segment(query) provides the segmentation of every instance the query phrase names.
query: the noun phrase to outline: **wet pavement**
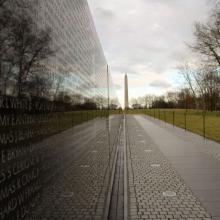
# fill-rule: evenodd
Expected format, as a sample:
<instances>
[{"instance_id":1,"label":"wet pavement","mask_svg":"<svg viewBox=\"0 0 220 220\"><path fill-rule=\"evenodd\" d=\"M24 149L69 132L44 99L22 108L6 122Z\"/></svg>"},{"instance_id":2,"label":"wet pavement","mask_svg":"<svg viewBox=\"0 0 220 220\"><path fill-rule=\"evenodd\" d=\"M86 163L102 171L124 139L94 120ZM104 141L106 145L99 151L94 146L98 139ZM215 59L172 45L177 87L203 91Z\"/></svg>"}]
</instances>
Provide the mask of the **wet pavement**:
<instances>
[{"instance_id":1,"label":"wet pavement","mask_svg":"<svg viewBox=\"0 0 220 220\"><path fill-rule=\"evenodd\" d=\"M104 214L106 211L107 206L106 201L106 196L110 190L109 185L110 179L112 175L114 160L116 152L116 146L119 141L118 139L119 127L121 116L116 116L111 118L107 123L105 119L94 120L78 126L51 137L46 140L48 145L55 149L58 148L62 149L59 154L67 153L66 157L61 158L60 164L65 164L62 170L60 170L50 182L42 188L41 196L39 205L34 209L30 216L35 216L34 219L45 220L63 219L67 220L74 219L78 220L95 219L104 219ZM109 133L104 128L109 125ZM39 143L39 145L46 145L43 143Z\"/></svg>"},{"instance_id":2,"label":"wet pavement","mask_svg":"<svg viewBox=\"0 0 220 220\"><path fill-rule=\"evenodd\" d=\"M112 116L109 121L97 120L95 132L91 135L95 122L88 122L80 127L68 130L48 139L47 144L57 148L61 146L65 147L70 159L62 162L65 166L58 178L53 179L53 187L44 187L41 205L35 210L38 215L37 219L95 219L106 220L149 219L172 220L177 219L199 220L220 219L220 145L211 141L205 141L202 137L145 116L139 115L126 115L126 121L119 116ZM109 128L109 132L103 132L106 124Z\"/></svg>"}]
</instances>

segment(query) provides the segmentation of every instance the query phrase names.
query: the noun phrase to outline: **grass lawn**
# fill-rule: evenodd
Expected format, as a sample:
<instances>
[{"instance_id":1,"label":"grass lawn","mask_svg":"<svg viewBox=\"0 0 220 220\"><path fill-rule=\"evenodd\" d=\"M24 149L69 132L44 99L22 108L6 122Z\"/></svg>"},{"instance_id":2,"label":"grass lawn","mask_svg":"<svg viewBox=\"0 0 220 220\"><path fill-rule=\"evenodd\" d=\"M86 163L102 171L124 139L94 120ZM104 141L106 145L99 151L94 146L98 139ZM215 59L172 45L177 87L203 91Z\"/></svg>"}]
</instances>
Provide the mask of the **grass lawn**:
<instances>
[{"instance_id":1,"label":"grass lawn","mask_svg":"<svg viewBox=\"0 0 220 220\"><path fill-rule=\"evenodd\" d=\"M147 109L143 110L128 110L127 113L130 114L143 114L143 113L156 118L162 120L166 122L182 128L193 132L210 139L220 142L220 112L209 112L203 113L203 111L199 110L194 110L176 109Z\"/></svg>"}]
</instances>

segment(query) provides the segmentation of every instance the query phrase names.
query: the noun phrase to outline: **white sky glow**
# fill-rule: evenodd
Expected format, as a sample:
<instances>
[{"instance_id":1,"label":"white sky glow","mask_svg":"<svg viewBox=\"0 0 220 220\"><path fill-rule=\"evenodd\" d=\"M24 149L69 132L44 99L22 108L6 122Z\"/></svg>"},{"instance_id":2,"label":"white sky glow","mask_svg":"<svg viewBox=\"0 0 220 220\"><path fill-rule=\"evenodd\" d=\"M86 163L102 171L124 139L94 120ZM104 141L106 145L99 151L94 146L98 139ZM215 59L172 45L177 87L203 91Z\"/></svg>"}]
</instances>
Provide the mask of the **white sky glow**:
<instances>
[{"instance_id":1,"label":"white sky glow","mask_svg":"<svg viewBox=\"0 0 220 220\"><path fill-rule=\"evenodd\" d=\"M205 21L209 12L210 6L206 0L88 0L93 16L98 34L108 62L110 66L113 80L116 87L120 102L123 106L123 86L124 74L128 73L129 89L129 94L130 98L151 94L159 95L178 87L177 77L178 79L177 67L181 62L185 62L192 59L195 55L190 52L185 43L189 43L193 41L193 25L195 21Z\"/></svg>"}]
</instances>

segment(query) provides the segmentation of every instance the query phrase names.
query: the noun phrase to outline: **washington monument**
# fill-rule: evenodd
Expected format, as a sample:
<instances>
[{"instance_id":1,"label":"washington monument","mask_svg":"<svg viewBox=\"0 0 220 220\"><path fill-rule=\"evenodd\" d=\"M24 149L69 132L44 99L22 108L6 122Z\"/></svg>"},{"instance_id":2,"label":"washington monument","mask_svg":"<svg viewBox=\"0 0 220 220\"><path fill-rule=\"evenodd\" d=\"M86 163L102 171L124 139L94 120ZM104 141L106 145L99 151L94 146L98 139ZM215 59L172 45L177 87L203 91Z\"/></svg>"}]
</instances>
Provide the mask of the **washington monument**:
<instances>
[{"instance_id":1,"label":"washington monument","mask_svg":"<svg viewBox=\"0 0 220 220\"><path fill-rule=\"evenodd\" d=\"M124 87L124 108L127 109L129 108L128 93L128 81L127 74L125 74L124 84L125 82Z\"/></svg>"}]
</instances>

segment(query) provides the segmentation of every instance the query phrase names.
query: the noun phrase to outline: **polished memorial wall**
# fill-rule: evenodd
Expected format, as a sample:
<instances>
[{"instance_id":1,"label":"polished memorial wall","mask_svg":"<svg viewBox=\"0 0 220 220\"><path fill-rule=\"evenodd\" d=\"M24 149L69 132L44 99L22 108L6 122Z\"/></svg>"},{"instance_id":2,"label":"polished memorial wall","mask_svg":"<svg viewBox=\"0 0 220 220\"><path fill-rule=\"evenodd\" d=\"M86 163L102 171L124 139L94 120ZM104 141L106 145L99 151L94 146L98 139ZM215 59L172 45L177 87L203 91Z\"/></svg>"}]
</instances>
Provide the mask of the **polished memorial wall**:
<instances>
[{"instance_id":1,"label":"polished memorial wall","mask_svg":"<svg viewBox=\"0 0 220 220\"><path fill-rule=\"evenodd\" d=\"M118 134L120 127L121 116L110 115L110 111L119 107L110 72L105 59L86 0L33 0L25 1L8 0L0 2L1 23L0 38L1 43L0 50L1 67L0 78L0 219L103 219L105 212L108 192Z\"/></svg>"}]
</instances>

